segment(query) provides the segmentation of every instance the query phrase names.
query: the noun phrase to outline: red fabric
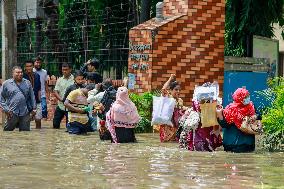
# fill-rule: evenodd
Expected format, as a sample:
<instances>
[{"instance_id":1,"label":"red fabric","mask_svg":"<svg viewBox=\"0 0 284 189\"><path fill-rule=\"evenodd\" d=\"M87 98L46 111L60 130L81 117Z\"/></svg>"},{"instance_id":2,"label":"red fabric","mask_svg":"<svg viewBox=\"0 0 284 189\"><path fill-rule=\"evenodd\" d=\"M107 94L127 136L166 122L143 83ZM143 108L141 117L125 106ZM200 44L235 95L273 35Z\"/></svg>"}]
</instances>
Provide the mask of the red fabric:
<instances>
[{"instance_id":1,"label":"red fabric","mask_svg":"<svg viewBox=\"0 0 284 189\"><path fill-rule=\"evenodd\" d=\"M213 125L212 127L207 127L203 128L202 129L200 124L199 126L195 131L189 131L187 134L186 141L188 146L188 150L193 151L213 151L218 147L222 146L222 138L220 134L216 135L213 132L212 134L213 129ZM194 136L193 134L194 132Z\"/></svg>"},{"instance_id":2,"label":"red fabric","mask_svg":"<svg viewBox=\"0 0 284 189\"><path fill-rule=\"evenodd\" d=\"M239 128L240 128L244 117L247 116L251 116L255 115L255 109L251 101L248 105L244 105L243 102L243 101L249 94L248 90L242 88L238 88L234 93L232 97L233 97L234 102L230 104L224 109L223 114L225 118L226 121L231 124L232 123L233 123Z\"/></svg>"},{"instance_id":3,"label":"red fabric","mask_svg":"<svg viewBox=\"0 0 284 189\"><path fill-rule=\"evenodd\" d=\"M179 127L179 119L181 118L185 111L177 108L174 108L174 110L172 118L173 126L177 128Z\"/></svg>"}]
</instances>

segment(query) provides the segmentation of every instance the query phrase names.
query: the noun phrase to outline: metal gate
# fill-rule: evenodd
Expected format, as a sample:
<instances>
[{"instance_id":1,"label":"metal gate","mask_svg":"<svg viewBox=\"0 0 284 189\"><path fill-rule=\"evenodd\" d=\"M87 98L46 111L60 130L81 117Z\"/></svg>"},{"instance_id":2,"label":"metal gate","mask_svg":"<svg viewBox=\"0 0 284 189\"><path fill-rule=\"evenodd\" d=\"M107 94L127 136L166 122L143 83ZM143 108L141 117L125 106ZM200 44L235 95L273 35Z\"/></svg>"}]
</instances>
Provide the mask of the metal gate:
<instances>
[{"instance_id":1,"label":"metal gate","mask_svg":"<svg viewBox=\"0 0 284 189\"><path fill-rule=\"evenodd\" d=\"M18 17L17 26L17 54L18 64L23 63L28 59L32 59L39 55L44 59L44 66L48 71L50 75L60 76L60 65L64 62L71 63L76 70L84 63L95 56L101 61L101 67L99 71L106 77L111 77L114 79L121 79L127 71L128 59L128 31L137 24L137 17L135 1L123 0L109 1L83 0L35 0L38 4L34 10L28 6L16 11L22 17ZM43 12L38 15L37 12Z\"/></svg>"},{"instance_id":2,"label":"metal gate","mask_svg":"<svg viewBox=\"0 0 284 189\"><path fill-rule=\"evenodd\" d=\"M260 96L258 92L268 89L267 82L269 76L270 68L267 59L243 58L229 57L225 57L225 70L224 75L223 98L223 105L225 106L233 101L232 95L237 88L245 87L250 93L251 99L253 102L257 111L262 111L260 110L265 107L270 103L262 96Z\"/></svg>"}]
</instances>

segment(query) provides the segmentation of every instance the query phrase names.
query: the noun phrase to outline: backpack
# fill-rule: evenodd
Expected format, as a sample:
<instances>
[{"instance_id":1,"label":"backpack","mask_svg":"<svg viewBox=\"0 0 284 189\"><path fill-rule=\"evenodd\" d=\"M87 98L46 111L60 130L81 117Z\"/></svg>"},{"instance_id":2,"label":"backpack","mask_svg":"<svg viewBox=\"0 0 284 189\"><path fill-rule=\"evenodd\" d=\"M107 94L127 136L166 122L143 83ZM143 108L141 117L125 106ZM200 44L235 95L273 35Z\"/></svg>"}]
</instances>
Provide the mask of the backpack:
<instances>
[{"instance_id":1,"label":"backpack","mask_svg":"<svg viewBox=\"0 0 284 189\"><path fill-rule=\"evenodd\" d=\"M99 118L103 120L105 120L105 114L109 111L111 106L116 99L116 94L117 92L111 85L105 92L103 97L101 101L102 105L103 103L104 108L105 108L103 112L98 114Z\"/></svg>"}]
</instances>

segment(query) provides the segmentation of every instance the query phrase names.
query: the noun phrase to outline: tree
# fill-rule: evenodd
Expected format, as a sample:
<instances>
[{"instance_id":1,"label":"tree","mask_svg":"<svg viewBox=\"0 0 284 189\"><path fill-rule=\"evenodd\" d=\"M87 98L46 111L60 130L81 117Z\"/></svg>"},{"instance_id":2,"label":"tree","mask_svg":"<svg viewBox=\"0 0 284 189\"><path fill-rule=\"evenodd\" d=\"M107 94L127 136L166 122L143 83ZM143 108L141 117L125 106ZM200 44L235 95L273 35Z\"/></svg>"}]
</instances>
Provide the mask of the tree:
<instances>
[{"instance_id":1,"label":"tree","mask_svg":"<svg viewBox=\"0 0 284 189\"><path fill-rule=\"evenodd\" d=\"M252 52L252 36L257 35L270 38L274 36L272 24L279 22L281 27L284 25L283 18L283 10L284 0L226 0L226 12L225 35L225 56L251 56Z\"/></svg>"},{"instance_id":2,"label":"tree","mask_svg":"<svg viewBox=\"0 0 284 189\"><path fill-rule=\"evenodd\" d=\"M269 80L268 84L269 88L268 89L263 91L259 91L258 94L266 101L270 103L268 107L263 109L262 114L262 120L264 131L261 142L262 142L264 148L269 150L270 151L284 151L284 95L284 79L283 77L277 78L279 77L275 77L274 79Z\"/></svg>"},{"instance_id":3,"label":"tree","mask_svg":"<svg viewBox=\"0 0 284 189\"><path fill-rule=\"evenodd\" d=\"M141 14L140 19L141 23L146 21L150 19L150 17L151 3L150 5L151 0L141 0Z\"/></svg>"},{"instance_id":4,"label":"tree","mask_svg":"<svg viewBox=\"0 0 284 189\"><path fill-rule=\"evenodd\" d=\"M140 14L138 19L137 17L137 23L141 23L145 22L150 19L156 16L156 5L157 3L163 1L161 0L138 0L137 2L138 4L136 6L137 12L141 13ZM137 0L133 1L136 2L136 1Z\"/></svg>"}]
</instances>

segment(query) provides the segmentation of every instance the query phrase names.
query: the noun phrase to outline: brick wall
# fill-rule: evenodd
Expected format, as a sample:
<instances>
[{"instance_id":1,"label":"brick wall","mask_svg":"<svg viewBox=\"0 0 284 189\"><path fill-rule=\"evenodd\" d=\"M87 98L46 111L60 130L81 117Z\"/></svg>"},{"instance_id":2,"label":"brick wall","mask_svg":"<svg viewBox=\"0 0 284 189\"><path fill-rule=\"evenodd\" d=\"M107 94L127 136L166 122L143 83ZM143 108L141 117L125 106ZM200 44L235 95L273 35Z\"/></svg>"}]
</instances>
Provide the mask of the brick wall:
<instances>
[{"instance_id":1,"label":"brick wall","mask_svg":"<svg viewBox=\"0 0 284 189\"><path fill-rule=\"evenodd\" d=\"M129 73L134 73L137 77L136 91L139 92L156 89L160 89L164 83L172 73L177 75L177 80L181 82L181 96L187 105L189 105L193 94L194 86L208 82L218 81L222 90L224 75L224 33L225 11L225 0L207 0L201 1L195 0L191 1L165 0L164 12L170 13L170 9L174 15L168 18L159 24L153 19L133 28L129 34L131 40L136 44L142 44L152 40L152 54L148 57L151 57L147 63L151 66L146 71L138 70L133 70L132 66L136 61L130 58L129 61ZM174 9L180 6L184 1L188 4L181 6L181 10L175 13ZM153 34L149 37L142 35L141 31ZM144 60L140 60L140 64ZM184 9L188 6L186 11Z\"/></svg>"},{"instance_id":2,"label":"brick wall","mask_svg":"<svg viewBox=\"0 0 284 189\"><path fill-rule=\"evenodd\" d=\"M152 75L151 70L147 71L136 71L135 69L132 69L133 64L136 64L140 70L141 70L141 65L144 64L150 67L152 67L152 50L150 49L143 50L139 50L134 48L132 50L131 45L132 47L131 43L137 44L141 44L150 45L152 49L152 37L151 38L152 33L151 30L146 30L140 29L142 30L131 30L130 33L129 37L130 45L130 54L137 54L142 53L145 55L149 55L148 60L142 60L132 61L130 55L128 61L132 63L128 65L128 69L131 70L135 71L137 78L141 78L140 79L136 81L136 84L137 92L149 91L152 89L151 82ZM140 88L140 86L144 86L144 88Z\"/></svg>"}]
</instances>

